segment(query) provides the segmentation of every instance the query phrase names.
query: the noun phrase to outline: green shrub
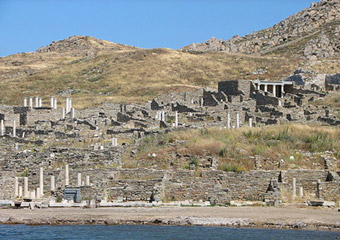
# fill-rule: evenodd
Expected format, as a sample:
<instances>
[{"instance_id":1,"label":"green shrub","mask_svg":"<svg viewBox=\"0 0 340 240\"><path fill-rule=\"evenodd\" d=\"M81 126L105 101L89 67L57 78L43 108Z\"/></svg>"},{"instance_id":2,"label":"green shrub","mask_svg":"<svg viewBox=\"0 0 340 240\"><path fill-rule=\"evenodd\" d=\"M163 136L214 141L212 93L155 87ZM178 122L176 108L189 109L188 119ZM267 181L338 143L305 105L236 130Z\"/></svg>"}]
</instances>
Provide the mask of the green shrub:
<instances>
[{"instance_id":1,"label":"green shrub","mask_svg":"<svg viewBox=\"0 0 340 240\"><path fill-rule=\"evenodd\" d=\"M219 156L222 157L226 157L227 155L227 149L225 146L221 151L220 149Z\"/></svg>"},{"instance_id":2,"label":"green shrub","mask_svg":"<svg viewBox=\"0 0 340 240\"><path fill-rule=\"evenodd\" d=\"M196 168L197 166L198 168L199 162L198 164L198 159L196 157L192 157L190 160L189 165L190 165L194 164Z\"/></svg>"},{"instance_id":3,"label":"green shrub","mask_svg":"<svg viewBox=\"0 0 340 240\"><path fill-rule=\"evenodd\" d=\"M234 172L238 173L246 171L246 169L242 166L236 165L232 163L230 163L228 164L223 167L223 171L230 172Z\"/></svg>"}]
</instances>

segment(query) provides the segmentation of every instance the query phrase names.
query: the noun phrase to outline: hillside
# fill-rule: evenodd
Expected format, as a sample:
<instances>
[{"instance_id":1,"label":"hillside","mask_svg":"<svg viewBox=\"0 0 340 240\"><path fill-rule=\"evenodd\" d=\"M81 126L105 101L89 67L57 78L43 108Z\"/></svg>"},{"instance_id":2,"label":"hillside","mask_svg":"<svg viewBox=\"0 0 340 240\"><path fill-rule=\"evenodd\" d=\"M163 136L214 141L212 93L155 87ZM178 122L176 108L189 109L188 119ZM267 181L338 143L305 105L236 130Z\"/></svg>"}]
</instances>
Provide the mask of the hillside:
<instances>
[{"instance_id":1,"label":"hillside","mask_svg":"<svg viewBox=\"0 0 340 240\"><path fill-rule=\"evenodd\" d=\"M91 106L105 101L130 102L136 102L150 100L158 95L171 91L195 89L202 86L216 87L218 81L232 79L279 79L292 73L300 64L301 60L291 60L278 57L255 57L238 54L208 53L199 55L170 49L142 49L109 43L102 48L98 48L81 44L69 44L69 40L53 43L47 47L40 48L36 53L22 53L0 58L0 84L10 90L3 93L0 97L1 103L12 104L22 104L23 96L34 96L38 95L47 98L52 95L57 96L71 95L77 107Z\"/></svg>"},{"instance_id":2,"label":"hillside","mask_svg":"<svg viewBox=\"0 0 340 240\"><path fill-rule=\"evenodd\" d=\"M278 54L281 56L303 56L309 58L325 58L339 56L340 52L340 47L339 43L340 37L340 0L323 0L315 4L313 4L308 8L303 10L291 16L277 24L271 27L242 37L236 36L231 39L223 41L218 39L212 38L204 43L193 44L185 47L181 50L192 52L212 52L221 51L231 53L259 54L261 55Z\"/></svg>"},{"instance_id":3,"label":"hillside","mask_svg":"<svg viewBox=\"0 0 340 240\"><path fill-rule=\"evenodd\" d=\"M77 108L97 105L105 101L126 102L144 102L169 91L192 90L202 87L216 87L218 81L236 79L263 79L278 80L285 79L298 68L312 71L316 74L320 73L331 74L339 73L340 65L340 4L339 0L323 0L275 25L270 28L242 37L237 37L224 41L212 38L205 43L193 44L180 50L164 49L143 49L85 36L72 36L63 40L53 42L47 46L39 48L36 52L21 53L0 58L0 86L6 86L7 90L0 95L0 104L22 104L23 97L39 95L47 102L49 96L60 96L72 95Z\"/></svg>"}]
</instances>

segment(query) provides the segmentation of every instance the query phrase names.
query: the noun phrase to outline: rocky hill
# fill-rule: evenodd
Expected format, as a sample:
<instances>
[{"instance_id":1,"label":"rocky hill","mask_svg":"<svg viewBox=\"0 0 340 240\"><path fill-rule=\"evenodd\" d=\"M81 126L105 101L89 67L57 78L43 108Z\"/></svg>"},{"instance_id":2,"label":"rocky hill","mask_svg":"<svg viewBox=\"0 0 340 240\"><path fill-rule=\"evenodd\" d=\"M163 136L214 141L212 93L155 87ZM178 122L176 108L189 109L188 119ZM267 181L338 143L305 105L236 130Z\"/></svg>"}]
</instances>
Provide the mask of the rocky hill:
<instances>
[{"instance_id":1,"label":"rocky hill","mask_svg":"<svg viewBox=\"0 0 340 240\"><path fill-rule=\"evenodd\" d=\"M138 48L121 44L114 43L109 41L97 39L93 37L87 36L72 36L66 39L58 41L54 41L46 47L42 47L37 50L38 53L54 52L59 53L72 53L72 55L83 55L94 56L101 52L108 52L126 50L132 50Z\"/></svg>"},{"instance_id":2,"label":"rocky hill","mask_svg":"<svg viewBox=\"0 0 340 240\"><path fill-rule=\"evenodd\" d=\"M192 52L210 52L221 51L231 53L260 54L278 54L288 56L302 56L313 59L318 58L326 58L340 55L340 0L323 0L317 3L314 3L308 8L301 11L271 27L242 37L236 36L231 39L225 41L213 38L204 43L193 44L185 47L181 50Z\"/></svg>"}]
</instances>

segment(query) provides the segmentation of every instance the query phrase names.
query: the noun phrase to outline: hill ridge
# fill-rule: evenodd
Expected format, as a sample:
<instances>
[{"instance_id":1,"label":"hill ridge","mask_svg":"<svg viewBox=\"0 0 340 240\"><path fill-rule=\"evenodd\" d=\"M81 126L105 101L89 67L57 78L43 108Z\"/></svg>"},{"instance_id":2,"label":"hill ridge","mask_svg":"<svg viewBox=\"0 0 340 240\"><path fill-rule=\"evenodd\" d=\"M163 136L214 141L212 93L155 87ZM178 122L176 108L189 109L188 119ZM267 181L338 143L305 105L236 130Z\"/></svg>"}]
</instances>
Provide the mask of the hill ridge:
<instances>
[{"instance_id":1,"label":"hill ridge","mask_svg":"<svg viewBox=\"0 0 340 240\"><path fill-rule=\"evenodd\" d=\"M310 7L303 10L270 27L242 37L237 36L225 41L218 39L212 38L204 43L192 44L183 48L182 51L195 52L209 52L220 51L232 53L257 54L262 54L275 53L274 49L279 49L289 42L296 41L294 48L295 51L288 53L309 58L312 56L323 58L339 56L340 52L340 0L323 0L317 3L313 3ZM279 51L278 53L283 53Z\"/></svg>"}]
</instances>

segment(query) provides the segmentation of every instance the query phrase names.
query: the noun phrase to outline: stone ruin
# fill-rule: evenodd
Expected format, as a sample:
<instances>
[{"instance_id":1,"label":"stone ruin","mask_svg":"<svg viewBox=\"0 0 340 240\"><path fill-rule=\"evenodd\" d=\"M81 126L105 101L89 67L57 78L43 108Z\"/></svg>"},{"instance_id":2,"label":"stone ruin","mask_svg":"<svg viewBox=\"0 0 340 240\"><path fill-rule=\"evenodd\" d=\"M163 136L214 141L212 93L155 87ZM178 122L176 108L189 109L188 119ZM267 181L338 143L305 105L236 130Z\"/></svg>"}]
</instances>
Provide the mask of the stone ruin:
<instances>
[{"instance_id":1,"label":"stone ruin","mask_svg":"<svg viewBox=\"0 0 340 240\"><path fill-rule=\"evenodd\" d=\"M0 199L31 199L39 201L52 198L60 201L71 194L72 202L64 200L60 203L51 200L50 206L80 206L79 199L93 203L101 202L101 206L119 206L124 203L140 201L153 203L172 202L178 204L227 204L234 200L264 201L269 204L278 205L282 199L281 192L291 192L291 199L301 198L312 195L320 199L335 200L340 196L340 177L335 164L328 163L324 170L257 170L241 173L218 171L216 159L206 159L204 170L197 176L194 171L181 169L175 165L169 170L132 168L124 168L122 161L124 154L129 154L133 157L144 138L166 132L215 126L226 128L252 127L293 122L306 123L318 123L335 126L340 125L340 119L333 108L319 108L309 103L323 98L328 94L324 90L338 91L340 85L337 77L325 78L324 87L308 88L300 85L290 78L285 81L248 81L244 80L224 81L218 83L218 89L202 88L193 92L171 93L159 96L146 104L127 104L105 103L96 108L76 109L72 106L72 98L67 98L58 104L57 98L50 97L47 106L43 105L42 98L24 97L23 106L0 106L0 145L2 150L0 154Z\"/></svg>"}]
</instances>

